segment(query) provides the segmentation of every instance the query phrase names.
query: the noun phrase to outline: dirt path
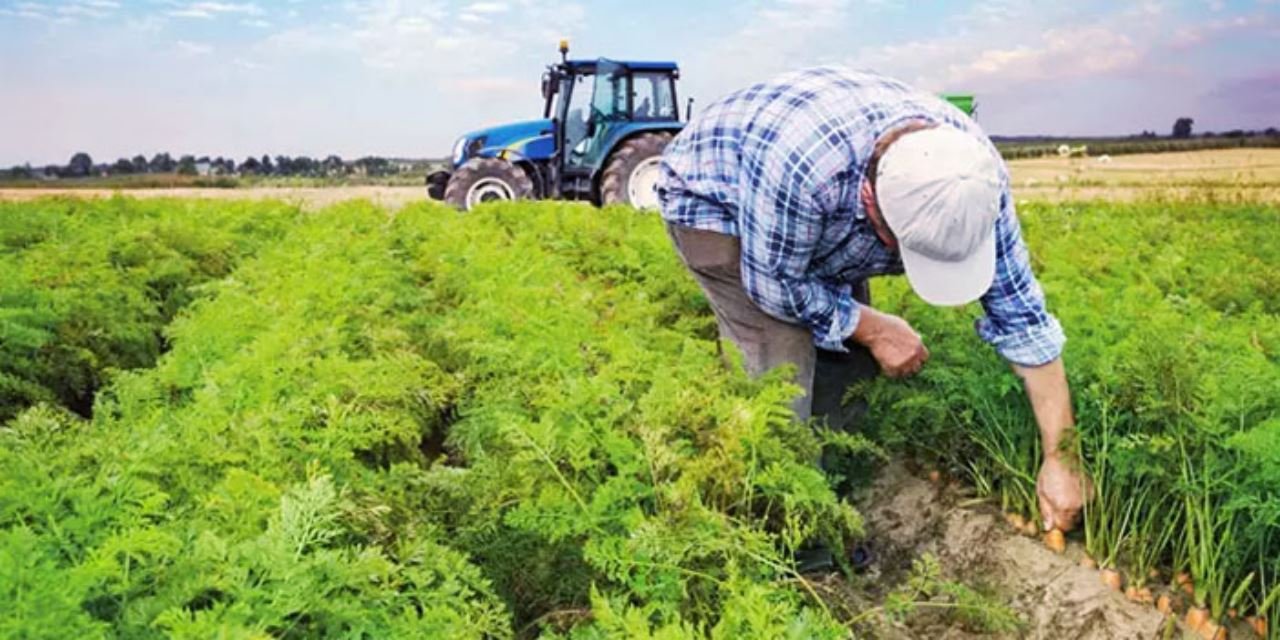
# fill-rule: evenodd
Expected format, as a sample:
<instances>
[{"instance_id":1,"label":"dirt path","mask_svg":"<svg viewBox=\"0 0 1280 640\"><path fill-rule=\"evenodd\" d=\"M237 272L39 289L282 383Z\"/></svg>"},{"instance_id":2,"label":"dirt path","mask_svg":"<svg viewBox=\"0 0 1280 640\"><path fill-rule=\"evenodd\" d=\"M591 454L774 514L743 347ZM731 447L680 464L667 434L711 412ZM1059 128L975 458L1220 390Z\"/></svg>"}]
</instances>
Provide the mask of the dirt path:
<instances>
[{"instance_id":1,"label":"dirt path","mask_svg":"<svg viewBox=\"0 0 1280 640\"><path fill-rule=\"evenodd\" d=\"M860 504L879 560L868 579L891 583L902 580L912 561L927 553L939 558L945 577L987 591L1012 608L1025 625L1021 632L992 636L976 633L946 616L910 616L904 625L882 625L876 632L888 638L958 638L991 637L1095 640L1160 638L1165 631L1166 619L1151 606L1136 604L1104 586L1097 571L1078 565L1080 549L1069 549L1067 555L1055 555L1034 538L1016 534L995 509L985 505L965 507L963 497L953 488L940 488L909 473L903 466L895 464L885 469Z\"/></svg>"}]
</instances>

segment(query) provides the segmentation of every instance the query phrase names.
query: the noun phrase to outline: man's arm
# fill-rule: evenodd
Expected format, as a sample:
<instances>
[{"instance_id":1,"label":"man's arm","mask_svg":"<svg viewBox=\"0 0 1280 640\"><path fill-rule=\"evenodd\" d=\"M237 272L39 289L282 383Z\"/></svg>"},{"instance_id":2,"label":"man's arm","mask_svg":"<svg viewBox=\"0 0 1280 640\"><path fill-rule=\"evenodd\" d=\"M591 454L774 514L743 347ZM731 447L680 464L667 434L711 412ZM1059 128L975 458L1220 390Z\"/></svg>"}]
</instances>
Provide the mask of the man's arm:
<instances>
[{"instance_id":1,"label":"man's arm","mask_svg":"<svg viewBox=\"0 0 1280 640\"><path fill-rule=\"evenodd\" d=\"M1072 444L1074 421L1069 390L1063 361L1059 358L1036 368L1012 364L1015 373L1023 380L1026 392L1039 426L1044 456L1037 483L1037 494L1045 530L1070 530L1074 527L1091 489Z\"/></svg>"}]
</instances>

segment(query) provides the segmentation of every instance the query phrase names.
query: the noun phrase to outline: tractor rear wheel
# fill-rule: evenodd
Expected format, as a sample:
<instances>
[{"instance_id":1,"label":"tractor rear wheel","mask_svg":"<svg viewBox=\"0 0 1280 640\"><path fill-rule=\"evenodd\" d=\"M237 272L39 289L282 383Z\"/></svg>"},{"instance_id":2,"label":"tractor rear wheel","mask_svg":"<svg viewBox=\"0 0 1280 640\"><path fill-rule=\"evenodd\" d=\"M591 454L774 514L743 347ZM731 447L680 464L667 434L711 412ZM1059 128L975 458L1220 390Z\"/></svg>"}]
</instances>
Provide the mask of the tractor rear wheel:
<instances>
[{"instance_id":1,"label":"tractor rear wheel","mask_svg":"<svg viewBox=\"0 0 1280 640\"><path fill-rule=\"evenodd\" d=\"M534 188L532 181L524 170L507 161L493 158L476 158L467 162L452 174L445 189L444 200L449 204L463 211L469 211L483 202L526 199L532 196Z\"/></svg>"},{"instance_id":2,"label":"tractor rear wheel","mask_svg":"<svg viewBox=\"0 0 1280 640\"><path fill-rule=\"evenodd\" d=\"M660 169L659 165L663 151L673 137L669 132L642 134L621 144L611 157L602 175L600 192L602 205L625 204L638 209L658 209L659 205L656 190Z\"/></svg>"}]
</instances>

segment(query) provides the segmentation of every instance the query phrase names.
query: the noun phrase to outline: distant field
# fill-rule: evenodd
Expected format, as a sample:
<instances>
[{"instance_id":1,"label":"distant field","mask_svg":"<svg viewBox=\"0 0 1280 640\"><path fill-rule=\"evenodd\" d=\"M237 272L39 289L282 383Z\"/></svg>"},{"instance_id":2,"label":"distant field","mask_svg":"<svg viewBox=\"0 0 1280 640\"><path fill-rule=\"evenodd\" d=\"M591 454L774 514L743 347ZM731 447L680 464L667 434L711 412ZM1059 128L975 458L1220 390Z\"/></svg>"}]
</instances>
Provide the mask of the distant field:
<instances>
[{"instance_id":1,"label":"distant field","mask_svg":"<svg viewBox=\"0 0 1280 640\"><path fill-rule=\"evenodd\" d=\"M1037 138L1012 139L995 138L995 143L1006 160L1042 157L1048 155L1056 155L1063 144L1073 148L1086 147L1089 155L1117 155L1183 152L1217 149L1267 148L1280 148L1280 135L1254 135L1246 137L1242 135L1186 138Z\"/></svg>"},{"instance_id":2,"label":"distant field","mask_svg":"<svg viewBox=\"0 0 1280 640\"><path fill-rule=\"evenodd\" d=\"M1089 200L1093 199L1130 200L1151 197L1174 199L1196 198L1231 201L1280 202L1280 149L1225 149L1203 151L1129 155L1104 159L1097 157L1065 158L1054 157L1009 161L1018 199L1045 200Z\"/></svg>"},{"instance_id":3,"label":"distant field","mask_svg":"<svg viewBox=\"0 0 1280 640\"><path fill-rule=\"evenodd\" d=\"M1149 198L1178 199L1204 199L1232 202L1280 202L1280 149L1247 148L1118 156L1105 161L1097 157L1066 158L1052 157L1008 161L1013 174L1015 195L1021 200L1131 200ZM319 208L350 199L366 199L383 207L398 208L425 198L425 187L418 185L325 185L319 181L300 180L265 182L242 188L219 188L188 181L172 188L128 189L130 196L230 199L277 199L301 204L309 208ZM68 189L58 182L58 187L0 188L0 200L27 200L50 195L73 195L83 197L109 197L118 189L87 184Z\"/></svg>"}]
</instances>

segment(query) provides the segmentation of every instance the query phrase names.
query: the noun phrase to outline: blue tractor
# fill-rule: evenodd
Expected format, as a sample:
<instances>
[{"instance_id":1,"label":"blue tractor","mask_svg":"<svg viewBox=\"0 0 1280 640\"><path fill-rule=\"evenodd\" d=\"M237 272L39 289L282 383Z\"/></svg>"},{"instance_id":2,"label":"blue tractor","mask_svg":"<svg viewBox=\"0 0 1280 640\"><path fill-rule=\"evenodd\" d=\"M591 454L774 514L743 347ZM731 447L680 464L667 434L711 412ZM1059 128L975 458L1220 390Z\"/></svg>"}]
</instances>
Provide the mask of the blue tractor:
<instances>
[{"instance_id":1,"label":"blue tractor","mask_svg":"<svg viewBox=\"0 0 1280 640\"><path fill-rule=\"evenodd\" d=\"M682 126L675 91L679 72L676 63L568 59L568 42L560 41L561 62L548 67L542 78L543 118L475 131L462 136L452 148L451 171L440 171L427 176L428 194L466 211L485 201L525 199L565 199L590 201L599 205L626 204L639 208L657 208L656 187L662 151Z\"/></svg>"}]
</instances>

